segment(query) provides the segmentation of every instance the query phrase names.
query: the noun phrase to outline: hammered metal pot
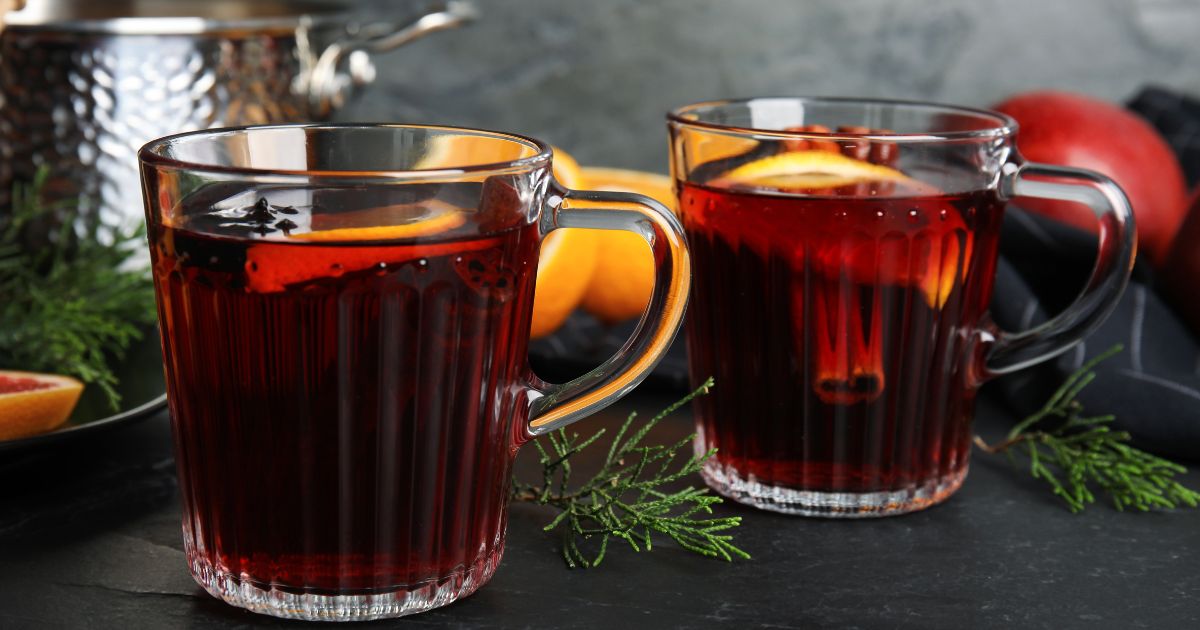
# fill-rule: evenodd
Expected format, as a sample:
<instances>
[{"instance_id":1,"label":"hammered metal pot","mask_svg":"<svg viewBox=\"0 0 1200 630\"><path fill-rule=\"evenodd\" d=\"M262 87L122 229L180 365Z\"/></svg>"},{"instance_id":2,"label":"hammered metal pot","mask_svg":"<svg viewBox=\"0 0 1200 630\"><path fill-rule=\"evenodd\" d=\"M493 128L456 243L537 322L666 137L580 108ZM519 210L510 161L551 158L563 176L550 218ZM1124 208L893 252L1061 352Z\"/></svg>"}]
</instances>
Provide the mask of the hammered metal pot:
<instances>
[{"instance_id":1,"label":"hammered metal pot","mask_svg":"<svg viewBox=\"0 0 1200 630\"><path fill-rule=\"evenodd\" d=\"M43 164L51 175L44 192L47 200L79 200L84 216L97 217L109 224L141 221L142 205L136 157L137 148L154 138L183 131L225 126L323 119L376 76L368 54L390 50L430 32L454 27L474 17L472 4L449 1L411 23L356 23L345 5L310 2L207 0L31 0L24 10L9 14L0 39L0 208L8 207L14 181L29 181Z\"/></svg>"}]
</instances>

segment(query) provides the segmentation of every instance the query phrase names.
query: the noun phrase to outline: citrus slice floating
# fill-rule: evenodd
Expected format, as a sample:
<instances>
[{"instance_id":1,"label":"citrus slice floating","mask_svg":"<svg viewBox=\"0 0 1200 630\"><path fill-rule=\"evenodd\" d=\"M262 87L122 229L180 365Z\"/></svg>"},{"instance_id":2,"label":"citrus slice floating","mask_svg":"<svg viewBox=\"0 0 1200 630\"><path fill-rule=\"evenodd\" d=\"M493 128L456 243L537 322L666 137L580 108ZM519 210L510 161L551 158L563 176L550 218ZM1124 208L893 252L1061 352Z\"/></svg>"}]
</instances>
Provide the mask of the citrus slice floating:
<instances>
[{"instance_id":1,"label":"citrus slice floating","mask_svg":"<svg viewBox=\"0 0 1200 630\"><path fill-rule=\"evenodd\" d=\"M494 238L448 243L420 243L388 245L331 245L367 241L399 241L422 238L450 232L466 224L467 214L456 207L433 199L421 203L419 208L403 206L372 209L366 217L362 211L357 212L356 222L378 221L379 225L336 228L289 234L292 241L330 243L330 247L297 247L275 242L256 243L247 249L245 266L248 289L260 293L279 292L294 284L324 277L338 277L347 273L424 258L485 249L495 245ZM590 237L583 235L567 236L572 230L559 230L547 242L564 239L570 242L561 249L568 254L551 257L564 267L573 269L572 276L590 276L590 262L588 256ZM491 144L451 144L440 147L435 160L431 157L422 167L449 166L483 160L501 161L512 157L503 155L453 155L452 149L492 148ZM569 154L557 149L553 164L555 176L566 186L577 186L581 178L579 166ZM543 307L544 314L539 319L535 300L535 321L542 321L543 327L556 328L578 303L578 297L567 296L568 307L555 303ZM416 210L427 215L416 221L396 223L393 215L411 215ZM551 267L551 276L555 276L553 260L543 260L538 275L540 283L545 266ZM552 285L563 283L552 278L545 283Z\"/></svg>"},{"instance_id":2,"label":"citrus slice floating","mask_svg":"<svg viewBox=\"0 0 1200 630\"><path fill-rule=\"evenodd\" d=\"M292 234L291 239L307 241L334 242L384 240L398 240L428 236L450 231L463 225L466 220L464 213L456 208L451 208L415 222L395 225L384 225L369 227L340 228Z\"/></svg>"},{"instance_id":3,"label":"citrus slice floating","mask_svg":"<svg viewBox=\"0 0 1200 630\"><path fill-rule=\"evenodd\" d=\"M245 266L248 288L253 292L266 293L284 291L288 285L324 277L338 277L346 273L418 259L489 247L493 244L489 238L483 240L452 243L421 243L372 246L352 245L321 247L299 247L293 244L274 242L257 243L247 248ZM392 225L342 228L290 234L291 240L324 243L353 243L363 241L400 241L442 234L462 226L466 220L465 213L449 205L433 210L430 215L417 221Z\"/></svg>"},{"instance_id":4,"label":"citrus slice floating","mask_svg":"<svg viewBox=\"0 0 1200 630\"><path fill-rule=\"evenodd\" d=\"M17 439L47 432L59 427L67 420L77 403L84 385L74 378L49 374L13 371L0 371L0 440Z\"/></svg>"},{"instance_id":5,"label":"citrus slice floating","mask_svg":"<svg viewBox=\"0 0 1200 630\"><path fill-rule=\"evenodd\" d=\"M856 241L837 236L850 229L840 221L827 220L824 213L815 214L807 229L813 234L804 245L818 249L808 255L822 271L831 275L846 273L856 282L867 284L878 282L918 287L930 308L939 309L945 304L959 279L966 276L960 261L968 261L971 253L971 235L959 213L946 202L946 211L940 214L931 199L945 194L933 186L909 177L896 169L825 150L796 150L782 153L744 164L729 171L713 183L719 187L770 189L794 193L804 192L822 194L862 185L874 192L885 192L878 198L878 220L857 223L853 229L862 239L847 251L846 245ZM865 197L861 189L837 196L857 200ZM837 205L838 200L826 198L812 203ZM907 235L903 238L884 238L886 235ZM768 230L769 225L754 229Z\"/></svg>"},{"instance_id":6,"label":"citrus slice floating","mask_svg":"<svg viewBox=\"0 0 1200 630\"><path fill-rule=\"evenodd\" d=\"M787 191L825 189L874 182L913 183L914 181L896 169L852 158L841 154L827 151L806 150L785 152L748 163L733 169L720 178L728 183Z\"/></svg>"},{"instance_id":7,"label":"citrus slice floating","mask_svg":"<svg viewBox=\"0 0 1200 630\"><path fill-rule=\"evenodd\" d=\"M960 280L965 278L962 265L968 265L972 247L971 235L956 218L955 225L934 227L921 237L911 234L902 238L889 237L864 240L848 247L852 240L836 243L826 251L817 251L812 257L813 263L831 278L845 273L855 282L867 285L878 283L919 288L930 309L941 310ZM891 232L892 236L905 233L898 229Z\"/></svg>"}]
</instances>

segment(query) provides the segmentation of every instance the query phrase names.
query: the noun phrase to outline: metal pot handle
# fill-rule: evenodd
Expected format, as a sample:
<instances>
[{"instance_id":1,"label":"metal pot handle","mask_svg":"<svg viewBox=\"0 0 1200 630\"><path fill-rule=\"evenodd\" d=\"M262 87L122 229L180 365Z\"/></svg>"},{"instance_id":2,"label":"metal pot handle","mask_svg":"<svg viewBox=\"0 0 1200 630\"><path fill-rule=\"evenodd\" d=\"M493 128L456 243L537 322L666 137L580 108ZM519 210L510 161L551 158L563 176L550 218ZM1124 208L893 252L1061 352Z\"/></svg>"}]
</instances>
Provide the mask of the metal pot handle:
<instances>
[{"instance_id":1,"label":"metal pot handle","mask_svg":"<svg viewBox=\"0 0 1200 630\"><path fill-rule=\"evenodd\" d=\"M302 67L294 87L295 92L307 95L311 115L317 118L323 118L343 105L354 90L375 80L375 70L369 54L387 52L433 32L455 28L475 20L479 14L475 6L468 0L448 0L433 11L408 24L380 23L350 26L345 37L331 44L317 55L313 51L309 35L315 22L306 15L296 33ZM344 62L346 67L345 73L340 70Z\"/></svg>"}]
</instances>

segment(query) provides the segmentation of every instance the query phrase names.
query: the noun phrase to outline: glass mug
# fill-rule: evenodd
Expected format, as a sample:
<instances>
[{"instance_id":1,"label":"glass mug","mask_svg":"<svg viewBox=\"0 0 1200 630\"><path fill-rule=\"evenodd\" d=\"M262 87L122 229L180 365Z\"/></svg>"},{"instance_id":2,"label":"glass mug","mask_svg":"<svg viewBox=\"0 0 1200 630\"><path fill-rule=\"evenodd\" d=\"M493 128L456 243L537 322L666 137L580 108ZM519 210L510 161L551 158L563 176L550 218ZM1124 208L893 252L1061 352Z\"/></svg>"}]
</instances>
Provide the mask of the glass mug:
<instances>
[{"instance_id":1,"label":"glass mug","mask_svg":"<svg viewBox=\"0 0 1200 630\"><path fill-rule=\"evenodd\" d=\"M532 436L566 425L615 401L639 383L665 352L681 323L690 281L689 259L679 223L663 205L637 194L566 191L551 178L551 152L547 144L515 135L445 127L392 125L285 125L194 132L155 140L140 151L150 244L182 500L185 550L192 575L208 592L234 605L281 617L344 620L398 616L441 606L471 593L491 577L502 555L511 467L518 447ZM657 264L654 293L634 335L618 354L589 374L564 385L547 385L530 373L526 356L539 245L546 234L562 226L634 231L651 245Z\"/></svg>"},{"instance_id":2,"label":"glass mug","mask_svg":"<svg viewBox=\"0 0 1200 630\"><path fill-rule=\"evenodd\" d=\"M693 383L715 376L713 393L696 401L698 452L718 449L702 473L710 486L723 495L757 507L788 513L834 517L878 516L919 510L942 501L960 486L967 472L975 392L985 380L1054 357L1076 344L1107 317L1125 287L1134 255L1134 223L1127 198L1111 180L1090 171L1026 163L1015 150L1016 122L990 111L920 103L841 99L769 98L701 103L677 109L669 115L672 172L696 272L686 335ZM1072 307L1040 327L1021 333L1000 332L988 318L1003 209L1010 197L1067 199L1088 204L1099 219L1099 255L1087 286Z\"/></svg>"}]
</instances>

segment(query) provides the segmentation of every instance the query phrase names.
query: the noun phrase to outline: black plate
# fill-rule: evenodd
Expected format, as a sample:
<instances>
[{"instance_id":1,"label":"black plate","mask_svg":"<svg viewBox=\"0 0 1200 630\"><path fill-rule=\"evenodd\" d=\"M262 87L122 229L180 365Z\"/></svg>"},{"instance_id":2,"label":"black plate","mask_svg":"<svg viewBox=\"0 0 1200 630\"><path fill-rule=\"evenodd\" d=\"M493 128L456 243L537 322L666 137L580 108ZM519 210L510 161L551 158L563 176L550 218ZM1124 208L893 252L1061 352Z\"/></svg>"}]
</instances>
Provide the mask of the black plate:
<instances>
[{"instance_id":1,"label":"black plate","mask_svg":"<svg viewBox=\"0 0 1200 630\"><path fill-rule=\"evenodd\" d=\"M86 386L79 402L67 423L55 431L21 439L0 441L0 453L26 451L63 443L67 441L138 421L153 415L166 405L166 398L160 345L157 330L150 330L131 348L125 360L116 370L119 383L117 388L121 396L120 408L114 411L101 391L96 386Z\"/></svg>"}]
</instances>

